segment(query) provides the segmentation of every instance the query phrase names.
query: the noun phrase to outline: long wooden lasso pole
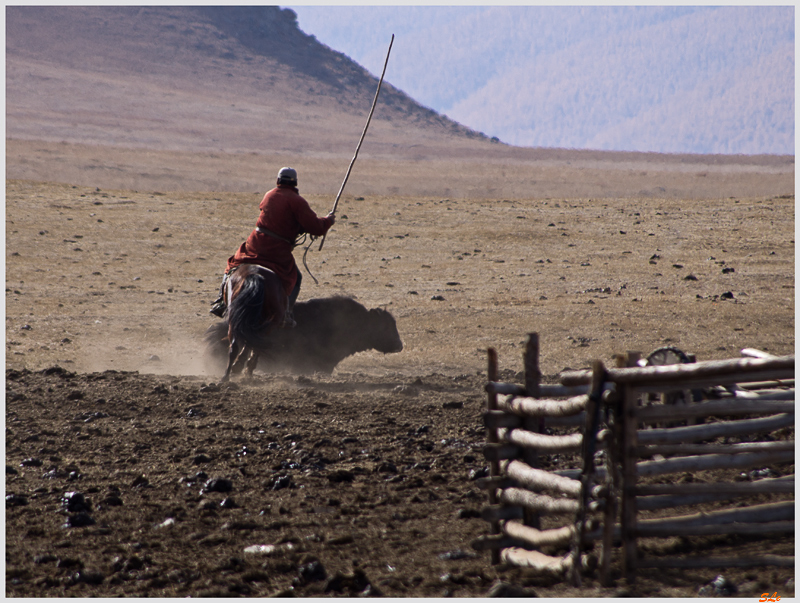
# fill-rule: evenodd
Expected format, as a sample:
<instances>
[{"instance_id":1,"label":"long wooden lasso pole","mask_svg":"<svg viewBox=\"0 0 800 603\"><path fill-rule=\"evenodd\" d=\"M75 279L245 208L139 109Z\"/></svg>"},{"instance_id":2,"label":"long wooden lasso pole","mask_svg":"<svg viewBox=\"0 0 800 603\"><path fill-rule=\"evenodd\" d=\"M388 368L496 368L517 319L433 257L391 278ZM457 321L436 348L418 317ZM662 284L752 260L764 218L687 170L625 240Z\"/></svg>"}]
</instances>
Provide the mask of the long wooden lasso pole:
<instances>
[{"instance_id":1,"label":"long wooden lasso pole","mask_svg":"<svg viewBox=\"0 0 800 603\"><path fill-rule=\"evenodd\" d=\"M364 139L376 106L384 77L394 39L394 33L392 36L379 82L368 118L352 159L341 186L335 200L331 214L335 214L338 204L340 198L355 162ZM321 251L323 247L327 232L322 237L319 249Z\"/></svg>"}]
</instances>

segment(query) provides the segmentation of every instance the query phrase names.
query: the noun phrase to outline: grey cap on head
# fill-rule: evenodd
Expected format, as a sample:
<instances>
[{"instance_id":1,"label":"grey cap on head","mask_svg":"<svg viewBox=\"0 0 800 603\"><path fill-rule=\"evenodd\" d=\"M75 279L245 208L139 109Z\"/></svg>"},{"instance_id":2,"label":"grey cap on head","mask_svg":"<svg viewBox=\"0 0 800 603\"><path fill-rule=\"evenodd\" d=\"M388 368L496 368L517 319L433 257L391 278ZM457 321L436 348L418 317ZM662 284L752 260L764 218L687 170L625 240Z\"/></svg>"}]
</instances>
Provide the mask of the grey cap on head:
<instances>
[{"instance_id":1,"label":"grey cap on head","mask_svg":"<svg viewBox=\"0 0 800 603\"><path fill-rule=\"evenodd\" d=\"M297 185L297 173L295 169L290 167L284 167L279 170L277 180L279 184L288 184Z\"/></svg>"}]
</instances>

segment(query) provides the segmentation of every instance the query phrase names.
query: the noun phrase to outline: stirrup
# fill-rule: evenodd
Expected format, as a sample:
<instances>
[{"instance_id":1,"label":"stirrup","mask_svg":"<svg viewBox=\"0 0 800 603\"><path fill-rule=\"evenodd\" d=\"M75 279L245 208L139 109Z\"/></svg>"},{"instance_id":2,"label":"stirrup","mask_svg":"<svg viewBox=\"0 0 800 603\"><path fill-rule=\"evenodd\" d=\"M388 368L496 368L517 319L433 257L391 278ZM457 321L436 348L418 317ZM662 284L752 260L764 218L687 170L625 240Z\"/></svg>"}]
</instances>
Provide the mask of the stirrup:
<instances>
[{"instance_id":1,"label":"stirrup","mask_svg":"<svg viewBox=\"0 0 800 603\"><path fill-rule=\"evenodd\" d=\"M209 311L212 314L221 318L223 317L227 308L224 302L215 302Z\"/></svg>"}]
</instances>

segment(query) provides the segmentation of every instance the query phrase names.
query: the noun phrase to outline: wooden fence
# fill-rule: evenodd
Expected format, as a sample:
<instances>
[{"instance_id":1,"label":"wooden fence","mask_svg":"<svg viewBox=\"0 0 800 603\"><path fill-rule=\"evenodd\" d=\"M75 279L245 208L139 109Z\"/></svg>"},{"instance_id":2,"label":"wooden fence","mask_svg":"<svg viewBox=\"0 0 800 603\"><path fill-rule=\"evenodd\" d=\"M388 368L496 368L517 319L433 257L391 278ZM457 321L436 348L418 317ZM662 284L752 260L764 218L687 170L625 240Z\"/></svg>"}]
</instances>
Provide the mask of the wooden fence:
<instances>
[{"instance_id":1,"label":"wooden fence","mask_svg":"<svg viewBox=\"0 0 800 603\"><path fill-rule=\"evenodd\" d=\"M729 558L642 558L638 539L725 534L777 534L794 532L794 474L753 480L702 483L659 476L714 470L743 470L781 464L788 467L794 460L794 356L776 357L752 349L742 350L746 358L645 367L634 352L617 358L618 367L607 369L597 360L591 370L562 373L559 386L540 384L538 334L529 334L525 352L525 385L499 383L496 351L488 349L488 370L485 455L490 464L490 476L479 483L488 491L489 505L481 512L492 533L471 543L476 550L491 550L492 560L564 575L579 586L582 572L599 566L601 583L608 584L614 546L621 543L625 578L633 581L637 569L671 567L794 566L794 558L771 555ZM642 520L638 512L686 507L718 501L735 501L729 509ZM780 493L786 500L742 507L741 498ZM554 456L575 459L572 468L550 471ZM717 440L752 438L758 433L758 441L720 444ZM680 404L663 404L675 398L675 392L687 392ZM600 541L600 556L589 552L595 541ZM793 439L776 439L770 435L779 430ZM541 524L543 519L557 526L543 529ZM700 401L690 393L705 392ZM715 422L701 422L711 416Z\"/></svg>"}]
</instances>

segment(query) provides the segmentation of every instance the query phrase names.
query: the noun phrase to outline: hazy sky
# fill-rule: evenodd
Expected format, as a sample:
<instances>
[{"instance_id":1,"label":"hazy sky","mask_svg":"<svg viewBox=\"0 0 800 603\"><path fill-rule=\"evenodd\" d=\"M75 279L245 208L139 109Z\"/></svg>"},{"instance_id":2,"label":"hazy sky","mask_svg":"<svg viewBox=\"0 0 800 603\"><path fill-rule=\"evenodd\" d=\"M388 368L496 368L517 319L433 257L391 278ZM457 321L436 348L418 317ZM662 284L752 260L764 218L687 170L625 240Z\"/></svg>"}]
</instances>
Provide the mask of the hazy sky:
<instances>
[{"instance_id":1,"label":"hazy sky","mask_svg":"<svg viewBox=\"0 0 800 603\"><path fill-rule=\"evenodd\" d=\"M378 76L392 33L396 35L386 79L423 104L468 126L512 144L568 148L711 153L794 153L794 7L715 6L631 7L575 6L290 6L297 13L300 28L332 48L347 55Z\"/></svg>"}]
</instances>

